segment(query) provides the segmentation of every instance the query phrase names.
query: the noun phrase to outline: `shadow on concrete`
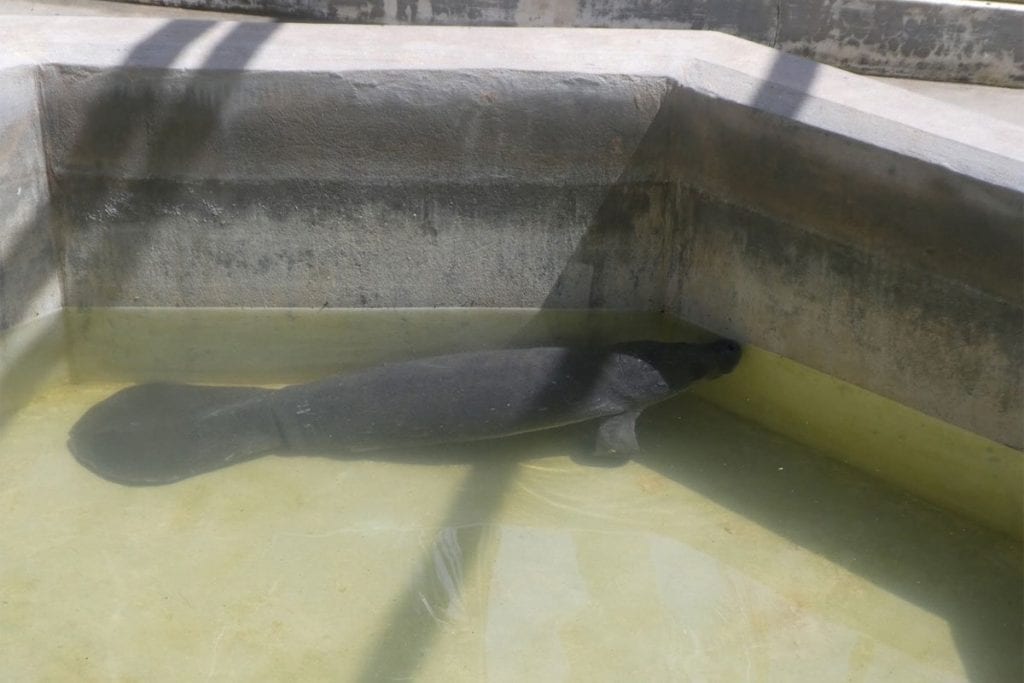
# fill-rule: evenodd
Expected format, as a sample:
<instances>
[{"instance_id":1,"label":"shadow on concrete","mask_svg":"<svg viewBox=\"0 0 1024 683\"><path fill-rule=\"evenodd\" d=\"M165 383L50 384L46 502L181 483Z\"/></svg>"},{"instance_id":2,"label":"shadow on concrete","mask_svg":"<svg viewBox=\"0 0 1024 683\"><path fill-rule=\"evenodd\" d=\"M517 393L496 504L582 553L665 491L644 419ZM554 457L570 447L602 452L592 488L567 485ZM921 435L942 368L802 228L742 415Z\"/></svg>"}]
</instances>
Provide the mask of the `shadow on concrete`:
<instances>
[{"instance_id":1,"label":"shadow on concrete","mask_svg":"<svg viewBox=\"0 0 1024 683\"><path fill-rule=\"evenodd\" d=\"M681 117L695 115L681 110L680 100L698 97L695 92L683 93L678 90L669 92L619 176L610 186L574 252L567 261L541 307L548 309L566 308L627 309L665 312L676 254L686 248L687 226L700 218L694 214L701 195L705 193L698 180L680 178L677 165L682 161L667 158L676 151L679 136L700 133L681 129ZM812 61L778 52L770 69L748 106L785 119L796 117L807 100L807 89L813 82L820 65ZM698 168L712 166L710 159L686 159L687 166ZM686 147L703 155L713 155L715 151L703 145ZM715 197L715 201L728 202L727 197Z\"/></svg>"},{"instance_id":2,"label":"shadow on concrete","mask_svg":"<svg viewBox=\"0 0 1024 683\"><path fill-rule=\"evenodd\" d=\"M641 461L648 467L691 488L949 622L971 681L1021 680L1022 602L1019 565L990 549L1007 543L977 528L908 498L863 475L836 474L842 466L812 454L793 456L790 449L742 449L726 430L703 427L721 417L691 399L665 410L687 411L699 446L682 458L670 450L653 447ZM672 136L686 132L674 130L671 108L661 108L619 178L610 187L585 234L543 303L546 308L606 307L663 310L680 227L692 218L688 196L701 189L683 186L669 175L664 153ZM147 177L163 153L184 161L198 153L219 124L217 108L198 109L187 97L164 113L142 92L130 108L97 102L69 149L67 159L100 165L102 158L117 160L130 152L136 136L146 134L149 150L139 177ZM428 551L394 605L379 618L386 631L361 664L362 680L412 679L442 627L422 601L424 588L437 580L433 553ZM514 480L518 459L511 457L474 467L449 505L442 528L455 528L492 521ZM766 81L750 105L782 117L798 116L818 65L780 53ZM124 62L125 69L155 69L166 67L213 24L174 20L135 48ZM204 67L227 71L241 69L275 28L273 24L244 24L233 29L208 58ZM95 213L122 197L122 184L101 176L94 179L88 198L76 195L76 210ZM471 566L481 552L482 533L460 538L463 566ZM110 247L127 250L118 260L128 269L147 242L144 230L132 241ZM660 277L654 282L639 280L639 259L658 258ZM32 249L28 233L12 246L12 259ZM141 120L162 120L168 125L151 132L138 129ZM59 200L64 176L51 177L52 194ZM103 259L95 253L77 268L83 273ZM69 216L57 214L61 232L74 229ZM33 230L50 225L48 213L29 223ZM42 288L54 273L41 273L32 288ZM189 120L188 135L182 135L181 118ZM111 77L111 93L123 77ZM124 280L104 277L117 288Z\"/></svg>"},{"instance_id":3,"label":"shadow on concrete","mask_svg":"<svg viewBox=\"0 0 1024 683\"><path fill-rule=\"evenodd\" d=\"M40 123L44 130L44 153L47 157L49 201L41 206L10 244L7 259L13 264L32 258L38 250L39 235L50 235L54 252L49 267L42 267L32 270L29 280L19 283L24 296L8 303L5 314L9 320L17 321L27 314L27 309L34 297L54 279L61 278L63 253L58 233L68 227L58 228L54 223L57 212L53 208L53 202L58 190L59 179L54 177L45 140L47 123L44 118ZM212 27L210 23L193 21L170 21L132 49L124 61L127 68L160 68L169 66L189 45ZM96 135L102 135L103 142L111 145L111 155L116 158L124 154L133 136L138 133L137 126L119 121L116 127L106 120L104 107L94 104L82 129L76 132L70 147L72 157L81 155L85 149L94 146ZM24 386L26 395L31 396L46 376L46 372L34 371L35 382L30 378L18 376L19 386ZM97 195L83 198L85 204L93 209L107 199L107 193L102 186L97 186ZM0 370L0 386L13 382L18 368L16 363ZM5 425L15 411L0 416L0 430ZM45 116L44 103L40 102L41 116ZM112 88L114 77L108 77ZM133 248L142 246L136 243Z\"/></svg>"},{"instance_id":4,"label":"shadow on concrete","mask_svg":"<svg viewBox=\"0 0 1024 683\"><path fill-rule=\"evenodd\" d=\"M910 602L948 621L970 681L1024 680L1021 643L1024 639L1024 588L1019 561L1020 545L908 496L871 477L814 453L792 457L790 447L752 452L730 434L730 428L708 429L700 424L693 426L701 445L684 459L669 451L652 450L641 462ZM727 197L709 196L699 183L681 179L664 156L675 135L681 135L670 93L618 180L612 186L544 304L551 309L584 302L587 307L640 307L665 312L674 259L687 247L688 223L700 220L701 206L708 202L730 203ZM779 124L792 127L809 98L809 91L821 64L778 52L769 73L747 105L784 120ZM723 420L694 398L685 398L655 410L686 413L686 420ZM658 262L659 280L647 289L637 276ZM640 241L656 245L653 251L643 250ZM713 330L728 335L732 330Z\"/></svg>"},{"instance_id":5,"label":"shadow on concrete","mask_svg":"<svg viewBox=\"0 0 1024 683\"><path fill-rule=\"evenodd\" d=\"M34 257L41 233L53 235L53 268L37 268L29 281L18 283L23 295L4 309L8 320L20 320L37 293L62 274L67 255L66 244L76 230L102 230L133 202L133 185L103 174L133 155L140 155L138 178L154 176L161 159L168 155L182 163L198 154L219 125L219 108L190 95L188 82L181 89L180 99L169 106L151 95L152 89L126 87L126 71L133 71L152 80L179 77L166 69L195 41L218 24L212 22L179 20L165 22L158 30L132 48L117 71L104 75L97 89L101 96L92 102L82 125L62 151L60 167L54 167L53 150L46 142L49 124L45 102L41 103L51 202L41 207L10 244L7 257L13 264ZM228 75L220 87L228 89L261 45L280 25L272 23L244 23L236 25L205 58L202 69L216 69ZM131 240L114 232L115 239L102 240L95 252L83 255L76 272L96 274L109 255L107 250L116 250L124 267L114 273L104 272L97 279L108 292L119 292L148 241L145 229L133 231ZM24 388L30 396L47 374L37 371L35 386L30 379ZM10 380L14 368L0 371L0 387ZM0 415L0 430L13 414ZM82 218L92 218L88 226ZM168 191L181 192L180 186Z\"/></svg>"},{"instance_id":6,"label":"shadow on concrete","mask_svg":"<svg viewBox=\"0 0 1024 683\"><path fill-rule=\"evenodd\" d=\"M97 273L105 263L121 264L116 273L103 273L87 286L103 293L106 300L115 301L124 290L126 280L135 276L137 257L147 248L152 232L144 226L133 226L133 209L139 196L153 197L145 190L156 185L165 204L187 191L187 182L165 182L166 168L184 168L201 153L220 126L221 109L242 76L242 70L263 42L280 26L266 23L237 23L213 49L196 72L176 72L165 69L195 39L218 24L190 21L173 21L135 48L118 72L110 73L96 90L100 93L74 143L61 155L62 166L50 180L57 213L55 223L58 236L73 236L74 230L110 232L104 238L86 242L96 246L92 254L76 249L75 273ZM199 84L214 69L217 73L218 98L206 96ZM142 158L127 174L121 166L137 156ZM59 240L58 247L62 263L71 257ZM173 96L165 100L159 96L162 82ZM132 227L131 232L116 228L118 222Z\"/></svg>"},{"instance_id":7,"label":"shadow on concrete","mask_svg":"<svg viewBox=\"0 0 1024 683\"><path fill-rule=\"evenodd\" d=\"M748 424L737 431L734 419L694 398L688 397L660 408L645 424L665 422L665 415L684 414L696 446L684 455L653 442L640 463L694 490L948 623L969 680L983 682L1023 680L1024 596L1019 544L907 495L870 476ZM705 198L703 189L676 181L664 157L674 135L686 133L675 128L673 107L663 105L618 179L609 188L592 221L544 302L544 308L641 308L664 311L674 255L684 246L686 221L697 220L701 201L726 201L721 197ZM429 551L399 601L383 621L387 630L363 666L362 681L412 679L427 649L443 627L423 606L421 590L436 578ZM770 73L747 105L783 119L796 119L807 101L819 64L778 52ZM488 523L499 508L520 459L473 468L460 495L451 502L444 526ZM479 534L464 547L467 567L479 555ZM650 259L659 264L657 282L641 282L639 272L650 272ZM644 250L644 241L657 247Z\"/></svg>"},{"instance_id":8,"label":"shadow on concrete","mask_svg":"<svg viewBox=\"0 0 1024 683\"><path fill-rule=\"evenodd\" d=\"M751 101L750 106L767 111L782 117L796 118L809 97L809 89L822 65L814 61L777 51L771 67Z\"/></svg>"},{"instance_id":9,"label":"shadow on concrete","mask_svg":"<svg viewBox=\"0 0 1024 683\"><path fill-rule=\"evenodd\" d=\"M674 230L680 217L686 215L692 189L682 187L671 177L665 152L675 131L673 108L663 102L617 179L608 188L578 244L542 304L542 309L611 309L664 311L666 290L678 237ZM438 580L433 549L427 551L401 597L382 621L386 630L361 667L360 681L413 680L428 648L443 628L424 601L423 589ZM528 458L522 456L513 460L474 465L457 496L450 504L441 529L457 528L471 521L475 528L461 545L463 566L472 566L478 556L483 535L478 529L493 520L514 477L518 463ZM786 62L786 73L804 68L806 60L798 59L796 68ZM763 88L757 100L774 97L774 92ZM651 263L658 263L658 278L650 280ZM523 333L525 337L537 336L529 324Z\"/></svg>"},{"instance_id":10,"label":"shadow on concrete","mask_svg":"<svg viewBox=\"0 0 1024 683\"><path fill-rule=\"evenodd\" d=\"M666 259L666 250L655 244L655 230L663 234L674 209L672 183L657 175L664 167L664 141L671 125L671 114L664 107L658 111L621 174L608 189L579 244L565 264L541 308L549 309L610 308L661 310L665 283L641 279L640 273L649 270L643 258ZM433 550L427 551L402 595L380 623L384 625L384 634L361 665L358 680L363 683L386 680L414 680L428 648L443 628L423 602L422 589L437 581ZM486 525L496 517L522 457L497 462L474 464L458 495L447 508L441 528L450 528L468 524ZM477 531L461 546L463 566L472 566L478 557L483 534ZM537 318L520 333L520 339L535 339L547 331L547 324ZM647 297L641 306L635 303L636 297ZM577 443L585 442L577 429Z\"/></svg>"}]
</instances>

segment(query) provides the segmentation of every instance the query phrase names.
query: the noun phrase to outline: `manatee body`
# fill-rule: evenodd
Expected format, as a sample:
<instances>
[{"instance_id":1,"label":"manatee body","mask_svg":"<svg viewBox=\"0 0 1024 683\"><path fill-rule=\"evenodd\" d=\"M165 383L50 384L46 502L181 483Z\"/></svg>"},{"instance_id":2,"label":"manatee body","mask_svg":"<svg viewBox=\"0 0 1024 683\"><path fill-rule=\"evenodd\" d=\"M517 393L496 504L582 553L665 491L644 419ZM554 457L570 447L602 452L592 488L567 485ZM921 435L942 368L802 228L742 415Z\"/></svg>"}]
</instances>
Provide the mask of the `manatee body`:
<instances>
[{"instance_id":1,"label":"manatee body","mask_svg":"<svg viewBox=\"0 0 1024 683\"><path fill-rule=\"evenodd\" d=\"M215 387L173 384L143 384L123 390L91 408L71 430L69 445L76 459L103 477L128 484L167 483L270 453L333 454L395 446L414 446L488 439L600 419L595 454L625 457L637 451L635 420L644 407L678 394L695 381L713 378L732 370L741 356L736 342L721 340L705 344L634 341L597 349L552 347L470 352L389 364L276 390L242 387Z\"/></svg>"}]
</instances>

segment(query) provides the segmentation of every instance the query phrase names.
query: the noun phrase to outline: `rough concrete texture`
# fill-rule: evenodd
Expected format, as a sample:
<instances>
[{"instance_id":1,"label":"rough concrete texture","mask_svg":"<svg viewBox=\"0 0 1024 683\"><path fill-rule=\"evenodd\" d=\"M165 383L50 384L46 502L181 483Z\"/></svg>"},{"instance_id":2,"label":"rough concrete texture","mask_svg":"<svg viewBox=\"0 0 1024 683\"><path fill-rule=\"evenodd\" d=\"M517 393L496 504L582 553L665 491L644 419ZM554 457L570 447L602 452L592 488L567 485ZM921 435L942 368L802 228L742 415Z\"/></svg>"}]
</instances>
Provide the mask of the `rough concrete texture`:
<instances>
[{"instance_id":1,"label":"rough concrete texture","mask_svg":"<svg viewBox=\"0 0 1024 683\"><path fill-rule=\"evenodd\" d=\"M59 309L61 301L53 242L48 215L49 198L44 161L35 74L32 68L14 66L5 69L0 65L0 199L0 331Z\"/></svg>"},{"instance_id":2,"label":"rough concrete texture","mask_svg":"<svg viewBox=\"0 0 1024 683\"><path fill-rule=\"evenodd\" d=\"M237 13L225 13L202 9L200 17L196 17L197 11L178 7L125 3L114 0L4 0L0 5L0 14L46 16L71 15L88 16L117 16L177 19L189 18L207 20L275 21L274 17L251 14Z\"/></svg>"},{"instance_id":3,"label":"rough concrete texture","mask_svg":"<svg viewBox=\"0 0 1024 683\"><path fill-rule=\"evenodd\" d=\"M882 82L959 107L966 110L984 114L1017 125L1024 125L1024 89L906 79L875 77Z\"/></svg>"},{"instance_id":4,"label":"rough concrete texture","mask_svg":"<svg viewBox=\"0 0 1024 683\"><path fill-rule=\"evenodd\" d=\"M923 0L780 0L779 30L773 46L786 51L865 74L1018 87L1024 87L1024 5L966 0L950 2Z\"/></svg>"},{"instance_id":5,"label":"rough concrete texture","mask_svg":"<svg viewBox=\"0 0 1024 683\"><path fill-rule=\"evenodd\" d=\"M723 32L865 74L1024 87L1024 5L960 0L948 2L893 0L582 0L325 0L121 0L127 2L214 10L262 13L273 16L355 23L473 25L536 27L549 26L694 29Z\"/></svg>"},{"instance_id":6,"label":"rough concrete texture","mask_svg":"<svg viewBox=\"0 0 1024 683\"><path fill-rule=\"evenodd\" d=\"M279 21L269 14L224 13L205 9L186 9L156 5L146 5L110 0L6 0L0 7L0 14L48 16L69 15L102 16L126 16L179 19L245 21ZM876 76L889 84L956 105L966 109L1020 125L1024 123L1024 88L978 85L967 82L948 82L907 78ZM968 82L976 77L973 73L965 77ZM941 79L943 73L939 72L930 76ZM968 5L968 9L976 9L978 5ZM846 68L857 72L857 66ZM826 56L821 61L831 63ZM992 3L986 3L985 7L992 8Z\"/></svg>"},{"instance_id":7,"label":"rough concrete texture","mask_svg":"<svg viewBox=\"0 0 1024 683\"><path fill-rule=\"evenodd\" d=\"M664 310L827 372L1002 443L1021 447L1022 288L1024 128L979 116L966 123L957 108L735 39L711 33L349 27L125 21L12 19L0 24L0 39L41 68L45 132L67 302L74 306L474 306Z\"/></svg>"},{"instance_id":8,"label":"rough concrete texture","mask_svg":"<svg viewBox=\"0 0 1024 683\"><path fill-rule=\"evenodd\" d=\"M0 57L0 429L11 413L22 405L39 389L67 376L60 313L62 303L58 261L55 253L38 104L36 70L30 66L20 64L14 55L3 53Z\"/></svg>"}]
</instances>

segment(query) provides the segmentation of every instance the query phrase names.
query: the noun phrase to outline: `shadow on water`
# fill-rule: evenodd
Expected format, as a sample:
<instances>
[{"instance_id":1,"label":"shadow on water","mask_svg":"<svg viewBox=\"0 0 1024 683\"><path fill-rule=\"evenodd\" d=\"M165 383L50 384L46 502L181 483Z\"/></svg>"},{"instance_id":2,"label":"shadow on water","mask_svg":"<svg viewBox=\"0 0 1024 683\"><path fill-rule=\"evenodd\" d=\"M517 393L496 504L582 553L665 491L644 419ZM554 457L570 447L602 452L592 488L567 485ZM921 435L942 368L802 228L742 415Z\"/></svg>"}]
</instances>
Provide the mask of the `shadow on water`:
<instances>
[{"instance_id":1,"label":"shadow on water","mask_svg":"<svg viewBox=\"0 0 1024 683\"><path fill-rule=\"evenodd\" d=\"M643 343L594 348L570 347L476 353L418 360L279 389L149 383L124 389L89 409L72 429L68 446L80 463L112 481L141 484L168 483L274 452L339 455L354 447L483 439L607 417L617 426L602 429L602 447L633 447L633 412L619 414L687 388L694 381L732 371L741 356L737 344L724 340L701 345ZM407 678L415 674L438 631L438 620L423 591L449 601L437 609L446 613L454 600L461 604L463 574L438 567L438 550L430 549L383 623L384 633L363 665L360 679ZM516 457L503 457L472 467L440 526L439 540L459 567L475 565L483 536L481 529L494 518L517 468ZM507 443L488 447L492 452L510 448ZM438 393L428 404L427 391Z\"/></svg>"},{"instance_id":2,"label":"shadow on water","mask_svg":"<svg viewBox=\"0 0 1024 683\"><path fill-rule=\"evenodd\" d=\"M433 549L426 552L398 600L380 621L384 633L364 659L356 680L367 683L383 680L413 680L432 642L438 637L443 626L434 616L423 595L447 577L439 575ZM455 497L449 504L440 527L441 533L471 524L475 526L458 534L459 559L463 567L474 567L479 558L487 524L495 519L514 480L519 463L529 458L522 455L518 457L501 457L485 463L474 464ZM580 379L574 389L578 397L587 394L597 379L595 373L577 373L578 359L572 354L567 354L554 374L566 374ZM556 389L540 389L534 400L535 405L549 405ZM461 594L466 576L462 573L453 589L456 595ZM432 592L444 595L435 588Z\"/></svg>"},{"instance_id":3,"label":"shadow on water","mask_svg":"<svg viewBox=\"0 0 1024 683\"><path fill-rule=\"evenodd\" d=\"M701 494L948 622L970 681L1019 681L1024 675L1021 646L1024 641L1024 588L1019 544L924 503L860 472L733 417L688 395L652 410L644 424L648 447L640 461L647 467ZM684 434L685 452L659 435Z\"/></svg>"},{"instance_id":4,"label":"shadow on water","mask_svg":"<svg viewBox=\"0 0 1024 683\"><path fill-rule=\"evenodd\" d=\"M689 192L670 179L664 152L674 132L673 109L662 104L620 174L605 193L591 221L541 306L545 309L586 308L591 309L612 308L664 311L673 248L678 237L674 230ZM406 680L414 678L424 654L442 627L423 603L423 588L438 580L433 551L427 551L398 602L382 621L386 630L362 665L359 681ZM441 528L453 528L465 523L467 515L478 525L493 520L513 479L518 460L474 466L449 508ZM813 78L814 63L799 59L791 60L780 53L771 74L787 75L800 92ZM479 555L482 533L476 529L461 547L464 566L471 566ZM765 85L755 98L754 106L765 106L775 94ZM778 113L790 114L798 110L802 100L788 93L792 111ZM654 280L649 277L652 271L658 274Z\"/></svg>"},{"instance_id":5,"label":"shadow on water","mask_svg":"<svg viewBox=\"0 0 1024 683\"><path fill-rule=\"evenodd\" d=\"M1024 680L1024 591L1019 544L910 497L869 476L793 444L756 426L743 424L691 396L656 410L643 424L650 426L682 414L693 448L684 453L653 441L640 463L701 494L948 622L969 681L997 683ZM663 105L618 179L609 188L586 231L545 300L544 308L604 307L664 310L674 255L685 237L685 223L693 218L692 197L701 190L675 181L664 157L673 135L680 135L672 108ZM421 605L421 588L437 579L429 551L395 607L382 620L387 630L362 667L364 681L413 679L425 651L442 627ZM778 52L769 72L748 105L782 118L796 118L805 104L819 64ZM492 520L515 473L515 461L472 469L459 496L450 503L445 525ZM479 553L480 535L463 548L468 566ZM656 282L642 281L638 274L652 272L651 263L658 263Z\"/></svg>"},{"instance_id":6,"label":"shadow on water","mask_svg":"<svg viewBox=\"0 0 1024 683\"><path fill-rule=\"evenodd\" d=\"M694 428L700 446L682 458L651 454L645 464L725 505L948 622L969 681L1024 681L1024 586L1020 544L934 508L840 464L809 452L793 455L783 449L767 448L753 453L725 434L730 430ZM821 65L813 61L777 52L769 73L750 102L751 106L787 118L798 118ZM694 411L709 422L723 419L687 399L680 403L685 414ZM771 437L761 440L772 446Z\"/></svg>"},{"instance_id":7,"label":"shadow on water","mask_svg":"<svg viewBox=\"0 0 1024 683\"><path fill-rule=\"evenodd\" d=\"M683 455L654 441L640 462L648 467L702 494L949 622L971 681L1021 681L1022 604L1019 547L890 490L877 482L812 454L794 454L792 447L774 448L771 434L732 434L718 424L727 417L691 398L650 417L651 425L677 412L686 415L692 448ZM610 186L585 234L544 302L547 308L588 306L663 309L672 252L688 216L679 198L690 191L668 176L664 152L671 135L686 134L673 128L672 110L662 107L618 179ZM178 164L195 157L218 127L219 109L189 95L187 83L177 104L153 98L154 82L134 93L119 90L124 74L111 75L104 98L93 104L65 156L81 169L100 169L131 154L139 135L146 135L146 150L139 178L156 176L162 154L171 154ZM433 552L427 551L396 603L379 618L384 632L361 665L361 680L412 679L442 627L424 604L423 592L438 581ZM497 515L522 459L505 448L492 460L473 467L449 506L441 527L450 529L489 522ZM53 196L63 203L53 212L62 236L76 228L68 212L97 215L112 204L131 202L131 186L110 177L92 176L71 188L62 168L50 179ZM779 53L768 78L751 101L751 105L788 118L798 114L817 66L812 62ZM214 24L172 20L132 50L122 68L154 71L168 66ZM238 25L217 46L202 67L224 71L226 88L276 26L262 23ZM103 243L76 268L90 273L110 255L102 250L115 249L126 274L147 242L145 230L115 244ZM12 245L12 258L31 253L35 230L50 228L48 207ZM482 550L483 532L459 532L458 543L463 566L472 566ZM56 273L41 273L22 301L28 302ZM639 273L650 273L648 258L659 259L658 280L642 281ZM763 443L753 452L740 441ZM124 280L106 277L117 288Z\"/></svg>"}]
</instances>

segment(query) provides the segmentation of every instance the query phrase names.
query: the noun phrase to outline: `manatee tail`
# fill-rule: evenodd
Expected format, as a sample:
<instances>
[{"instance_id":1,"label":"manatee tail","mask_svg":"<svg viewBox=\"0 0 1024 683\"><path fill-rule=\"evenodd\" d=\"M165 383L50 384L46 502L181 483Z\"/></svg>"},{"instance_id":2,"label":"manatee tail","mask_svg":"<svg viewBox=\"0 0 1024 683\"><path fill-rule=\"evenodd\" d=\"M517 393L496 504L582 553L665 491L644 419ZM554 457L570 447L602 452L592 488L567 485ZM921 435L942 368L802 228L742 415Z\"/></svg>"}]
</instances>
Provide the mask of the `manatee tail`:
<instances>
[{"instance_id":1,"label":"manatee tail","mask_svg":"<svg viewBox=\"0 0 1024 683\"><path fill-rule=\"evenodd\" d=\"M267 400L273 390L244 387L228 387L151 383L124 389L89 409L70 431L68 447L80 463L103 478L126 485L155 485L166 484L258 457L282 448L284 444Z\"/></svg>"}]
</instances>

